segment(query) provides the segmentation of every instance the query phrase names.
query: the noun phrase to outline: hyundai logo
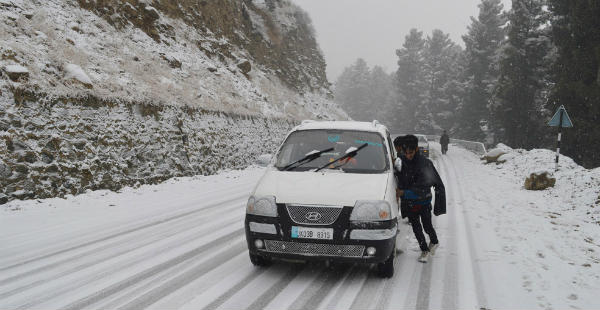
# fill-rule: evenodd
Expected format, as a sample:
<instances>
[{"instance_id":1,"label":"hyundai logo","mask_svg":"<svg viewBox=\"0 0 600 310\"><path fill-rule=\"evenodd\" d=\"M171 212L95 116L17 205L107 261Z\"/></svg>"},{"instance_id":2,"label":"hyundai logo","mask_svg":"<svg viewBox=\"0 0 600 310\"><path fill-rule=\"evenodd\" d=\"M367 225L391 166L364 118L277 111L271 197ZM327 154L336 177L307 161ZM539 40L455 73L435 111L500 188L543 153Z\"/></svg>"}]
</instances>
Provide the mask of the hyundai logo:
<instances>
[{"instance_id":1,"label":"hyundai logo","mask_svg":"<svg viewBox=\"0 0 600 310\"><path fill-rule=\"evenodd\" d=\"M322 217L322 215L320 213L316 212L312 211L314 212L307 212L305 216L306 219L310 221L317 221L321 219Z\"/></svg>"}]
</instances>

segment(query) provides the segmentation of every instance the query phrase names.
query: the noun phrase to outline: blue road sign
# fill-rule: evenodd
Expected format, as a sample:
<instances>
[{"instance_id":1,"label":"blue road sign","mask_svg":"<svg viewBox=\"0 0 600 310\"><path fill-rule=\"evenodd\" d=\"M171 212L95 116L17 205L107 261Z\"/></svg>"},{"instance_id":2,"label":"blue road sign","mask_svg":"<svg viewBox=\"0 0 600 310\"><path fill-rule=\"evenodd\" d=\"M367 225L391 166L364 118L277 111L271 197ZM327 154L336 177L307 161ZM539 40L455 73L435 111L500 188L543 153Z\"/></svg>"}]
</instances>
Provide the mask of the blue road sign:
<instances>
[{"instance_id":1,"label":"blue road sign","mask_svg":"<svg viewBox=\"0 0 600 310\"><path fill-rule=\"evenodd\" d=\"M569 117L567 112L563 105L561 105L557 110L556 112L548 124L549 126L558 127L561 121L561 111L562 113L562 122L561 127L573 127L573 124Z\"/></svg>"}]
</instances>

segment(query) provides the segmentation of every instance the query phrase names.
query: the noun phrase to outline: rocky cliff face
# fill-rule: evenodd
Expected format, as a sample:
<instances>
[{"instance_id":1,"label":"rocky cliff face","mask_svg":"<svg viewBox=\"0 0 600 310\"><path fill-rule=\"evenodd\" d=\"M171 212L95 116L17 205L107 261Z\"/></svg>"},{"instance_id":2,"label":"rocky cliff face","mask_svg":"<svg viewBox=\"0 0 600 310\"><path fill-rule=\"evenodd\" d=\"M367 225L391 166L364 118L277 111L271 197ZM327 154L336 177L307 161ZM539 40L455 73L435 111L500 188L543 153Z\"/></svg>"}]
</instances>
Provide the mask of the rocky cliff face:
<instances>
[{"instance_id":1,"label":"rocky cliff face","mask_svg":"<svg viewBox=\"0 0 600 310\"><path fill-rule=\"evenodd\" d=\"M272 152L288 130L300 119L346 119L346 114L331 101L323 58L318 49L306 14L286 0L208 0L204 1L124 0L0 0L0 203L15 198L51 197L104 188L116 190L122 186L156 182L175 176L215 173L221 169L246 167L258 154Z\"/></svg>"},{"instance_id":2,"label":"rocky cliff face","mask_svg":"<svg viewBox=\"0 0 600 310\"><path fill-rule=\"evenodd\" d=\"M215 173L222 169L238 169L246 167L261 154L272 152L293 124L294 120L229 114L198 109L130 103L126 104L116 104L92 98L59 98L52 100L36 97L40 94L18 93L15 100L0 100L0 197L0 202L15 198L43 198L82 193L87 190L106 189L117 190L122 187L159 182L175 176L206 175Z\"/></svg>"},{"instance_id":3,"label":"rocky cliff face","mask_svg":"<svg viewBox=\"0 0 600 310\"><path fill-rule=\"evenodd\" d=\"M157 42L167 44L178 39L171 21L159 18L162 14L174 21L181 21L207 37L213 36L226 38L227 42L217 42L201 39L193 43L208 56L221 62L228 60L239 61L231 51L237 49L247 51L253 60L267 68L270 73L280 78L288 86L300 92L312 92L330 88L326 78L324 59L318 48L309 19L305 12L287 1L277 0L263 1L241 0L223 0L201 1L193 0L171 1L117 0L104 0L100 1L78 0L80 6L100 16L119 29L123 29L131 25L140 29Z\"/></svg>"}]
</instances>

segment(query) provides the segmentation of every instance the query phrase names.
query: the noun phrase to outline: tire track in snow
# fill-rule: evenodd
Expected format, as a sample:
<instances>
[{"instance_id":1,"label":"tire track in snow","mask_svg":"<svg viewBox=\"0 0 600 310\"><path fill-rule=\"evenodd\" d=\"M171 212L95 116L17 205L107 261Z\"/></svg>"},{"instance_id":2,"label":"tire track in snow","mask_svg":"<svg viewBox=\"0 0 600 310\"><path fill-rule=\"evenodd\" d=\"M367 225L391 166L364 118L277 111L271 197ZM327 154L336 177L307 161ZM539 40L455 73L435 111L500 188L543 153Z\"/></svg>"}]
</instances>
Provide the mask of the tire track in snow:
<instances>
[{"instance_id":1,"label":"tire track in snow","mask_svg":"<svg viewBox=\"0 0 600 310\"><path fill-rule=\"evenodd\" d=\"M326 269L319 273L315 282L308 286L294 302L290 305L289 309L317 309L321 303L329 294L338 281L343 280L343 276L340 280L340 277L346 273L348 269L344 268L343 270L336 270Z\"/></svg>"},{"instance_id":2,"label":"tire track in snow","mask_svg":"<svg viewBox=\"0 0 600 310\"><path fill-rule=\"evenodd\" d=\"M343 297L346 295L351 295L353 287L357 286L356 292L360 291L360 289L365 279L364 275L363 277L364 270L357 267L357 265L353 265L348 274L341 281L338 288L333 296L329 296L329 301L327 305L322 305L319 309L350 309L351 303L346 304Z\"/></svg>"},{"instance_id":3,"label":"tire track in snow","mask_svg":"<svg viewBox=\"0 0 600 310\"><path fill-rule=\"evenodd\" d=\"M143 309L147 307L198 278L215 268L238 255L242 252L246 250L246 241L243 240L236 243L231 247L205 263L193 269L188 271L169 281L157 287L119 308L124 310L135 309Z\"/></svg>"},{"instance_id":4,"label":"tire track in snow","mask_svg":"<svg viewBox=\"0 0 600 310\"><path fill-rule=\"evenodd\" d=\"M379 300L375 307L376 310L380 310L387 309L390 303L390 297L395 293L399 293L393 291L397 288L397 284L400 278L401 271L403 271L401 267L405 266L406 259L409 259L401 254L405 253L404 249L400 248L403 252L396 254L396 258L394 264L394 277L390 279L386 280L383 288L381 294L378 299ZM412 230L408 228L410 226L402 224L403 225L401 230L397 237L400 236L404 236L409 233L412 233ZM405 248L406 244L405 238L404 237L402 243ZM398 225L402 225L399 222Z\"/></svg>"},{"instance_id":5,"label":"tire track in snow","mask_svg":"<svg viewBox=\"0 0 600 310\"><path fill-rule=\"evenodd\" d=\"M258 310L263 309L282 291L287 287L290 283L305 267L305 265L301 265L295 264L287 273L270 287L267 291L262 294L251 304L245 309L250 310Z\"/></svg>"},{"instance_id":6,"label":"tire track in snow","mask_svg":"<svg viewBox=\"0 0 600 310\"><path fill-rule=\"evenodd\" d=\"M44 296L37 294L35 299L28 300L28 306L35 305L69 292L73 289L83 286L103 278L109 277L110 275L129 268L143 262L150 256L143 254L125 264L121 265L114 264L103 271L98 272L91 278L84 278L73 281L57 290L53 290ZM2 294L7 296L20 293L27 289L33 288L49 282L55 281L69 275L101 263L109 259L117 257L144 247L157 241L151 240L140 244L134 245L134 249L125 249L116 253L109 253L108 257L95 258L95 260L75 267L56 275L49 275L46 279L42 279ZM200 227L201 231L169 245L165 248L161 249L162 252L166 252L172 249L187 243L197 238L197 235L206 232L210 232L226 224L234 224L240 220L236 216L224 223L216 223L208 227ZM158 235L158 240L164 239L171 236ZM190 227L186 227L178 232L185 232ZM156 251L156 249L150 249L150 253Z\"/></svg>"},{"instance_id":7,"label":"tire track in snow","mask_svg":"<svg viewBox=\"0 0 600 310\"><path fill-rule=\"evenodd\" d=\"M473 234L472 227L467 210L463 210L466 234L470 258L470 262L473 269L475 288L478 305L479 307L483 308L487 305L486 296L484 289L484 284L480 267L476 260L475 240ZM463 203L465 202L464 196L465 198L464 190L461 179L462 175L458 172L454 161L450 155L448 158L451 163L450 167L454 175L458 186L459 201Z\"/></svg>"},{"instance_id":8,"label":"tire track in snow","mask_svg":"<svg viewBox=\"0 0 600 310\"><path fill-rule=\"evenodd\" d=\"M209 304L205 306L202 310L215 310L227 301L236 293L245 287L251 282L267 270L267 268L263 267L256 267L254 272L246 276L246 277L222 294Z\"/></svg>"},{"instance_id":9,"label":"tire track in snow","mask_svg":"<svg viewBox=\"0 0 600 310\"><path fill-rule=\"evenodd\" d=\"M53 263L36 268L13 276L5 279L0 280L0 286L25 278L29 276L37 275L42 272L68 264L89 256L95 257L95 260L72 267L69 271L63 272L59 275L52 275L50 280L54 280L61 277L78 271L101 262L109 258L113 258L136 250L148 245L161 239L165 239L187 230L195 225L211 215L200 215L199 218L192 217L180 218L172 223L168 223L169 227L159 235L152 238L148 238L142 243L135 244L131 241L137 241L138 235L132 235L129 239L122 240L107 244L98 248L94 248L74 256L68 257ZM16 288L8 292L0 293L0 298L12 295L13 293L21 291L49 281L41 279L34 283ZM129 245L129 247L119 252L112 252L104 256L98 256L102 251L116 248L122 245ZM225 210L239 208L239 204L233 204ZM193 225L180 226L186 222ZM173 226L176 228L168 228ZM135 231L140 233L143 231Z\"/></svg>"},{"instance_id":10,"label":"tire track in snow","mask_svg":"<svg viewBox=\"0 0 600 310\"><path fill-rule=\"evenodd\" d=\"M450 182L450 174L448 170L448 165L444 155L440 155L440 165L444 173L443 177L446 190L447 202L451 202L450 207L454 207L455 209L448 212L450 217L448 236L449 244L447 245L449 249L446 259L444 278L444 289L442 295L442 305L448 306L448 309L458 309L458 304L457 300L458 292L458 278L457 274L458 266L458 262L457 255L453 255L452 251L457 251L457 218L458 212L457 203L455 199L455 188L454 184Z\"/></svg>"},{"instance_id":11,"label":"tire track in snow","mask_svg":"<svg viewBox=\"0 0 600 310\"><path fill-rule=\"evenodd\" d=\"M431 256L427 263L423 264L421 273L420 274L419 288L418 289L417 298L416 309L429 309L430 295L431 282L432 274L432 267Z\"/></svg>"},{"instance_id":12,"label":"tire track in snow","mask_svg":"<svg viewBox=\"0 0 600 310\"><path fill-rule=\"evenodd\" d=\"M369 270L367 277L358 293L355 297L350 309L355 310L360 310L367 309L371 308L374 304L372 301L381 289L383 284L384 279L381 279L376 273L376 267Z\"/></svg>"},{"instance_id":13,"label":"tire track in snow","mask_svg":"<svg viewBox=\"0 0 600 310\"><path fill-rule=\"evenodd\" d=\"M223 197L229 197L238 194L243 191L249 193L251 187L256 183L254 181L249 183L241 183L241 185L230 188L210 191L203 194L204 196L191 200L187 195L183 198L179 199L171 199L167 201L171 205L178 205L179 203L185 205L202 205L208 200L214 200ZM37 231L32 230L11 236L11 237L5 241L13 246L8 248L23 248L28 249L27 245L30 243L36 243L40 236L46 236L51 235L52 232L57 231L61 232L60 238L63 236L64 226L70 223L66 221L64 221ZM73 235L81 239L86 235L90 235L90 238L95 238L97 234L96 231L106 229L106 227L98 226L98 229L90 232L89 228L82 229L69 232ZM147 205L150 207L164 204L165 200ZM127 222L124 226L128 228L133 225ZM0 245L4 240L0 235ZM156 214L150 214L149 217L156 217ZM158 217L160 218L165 217L161 213ZM26 258L36 255L36 254L26 256ZM49 240L49 243L53 243L54 240ZM116 227L108 227L110 230ZM4 268L0 268L1 272ZM23 259L19 259L21 262ZM18 238L14 236L19 236Z\"/></svg>"},{"instance_id":14,"label":"tire track in snow","mask_svg":"<svg viewBox=\"0 0 600 310\"><path fill-rule=\"evenodd\" d=\"M244 228L241 228L201 246L153 267L138 273L128 278L103 289L89 296L72 303L63 308L66 310L73 310L77 309L88 308L95 303L122 290L156 274L167 270L185 261L195 258L211 248L217 246L219 246L231 240L244 232ZM25 308L31 308L27 304Z\"/></svg>"},{"instance_id":15,"label":"tire track in snow","mask_svg":"<svg viewBox=\"0 0 600 310\"><path fill-rule=\"evenodd\" d=\"M238 195L223 201L216 202L200 209L190 211L163 219L152 222L133 228L119 232L97 239L86 242L47 254L4 267L0 267L0 272L18 267L38 261L50 258L54 256L83 248L92 245L120 237L124 235L139 231L151 227L173 221L180 218L211 209L219 207L223 204L225 204L233 202L247 196L246 193L242 195Z\"/></svg>"},{"instance_id":16,"label":"tire track in snow","mask_svg":"<svg viewBox=\"0 0 600 310\"><path fill-rule=\"evenodd\" d=\"M34 305L42 305L62 295L66 295L73 292L91 285L96 282L108 279L114 275L118 275L120 271L125 271L138 265L142 264L157 253L163 253L168 252L188 242L193 239L197 239L198 231L191 236L183 240L175 240L178 242L172 242L165 248L158 249L154 248L138 255L132 259L120 264L118 263L113 263L109 266L103 267L104 269L89 275L85 275L75 274L76 278L62 285L55 285L44 288L45 290L39 293L35 292L27 294L30 296L25 296L26 304L12 307L14 308L27 309ZM190 263L187 261L164 270L171 272ZM212 227L201 227L200 234L213 230L221 225L217 224ZM160 275L160 272L154 274L146 278L139 281L144 281ZM239 221L238 219L233 219L232 223ZM131 284L133 286L141 282ZM127 289L123 288L121 292Z\"/></svg>"}]
</instances>

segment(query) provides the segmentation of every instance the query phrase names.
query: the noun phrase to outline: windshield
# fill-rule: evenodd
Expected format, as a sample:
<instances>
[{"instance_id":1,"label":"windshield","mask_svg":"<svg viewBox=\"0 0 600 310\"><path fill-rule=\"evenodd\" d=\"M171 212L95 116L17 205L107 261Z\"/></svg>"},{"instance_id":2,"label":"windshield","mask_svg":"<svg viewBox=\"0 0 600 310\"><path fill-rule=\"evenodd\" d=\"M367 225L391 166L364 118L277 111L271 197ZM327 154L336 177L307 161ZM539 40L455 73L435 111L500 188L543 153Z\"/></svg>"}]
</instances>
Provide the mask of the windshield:
<instances>
[{"instance_id":1,"label":"windshield","mask_svg":"<svg viewBox=\"0 0 600 310\"><path fill-rule=\"evenodd\" d=\"M326 130L306 130L293 132L286 140L277 155L276 168L281 170L288 165L304 157L311 152L333 148L333 151L325 152L319 157L290 171L304 171L318 168L346 154L346 151L351 147L357 148L364 144L368 144L365 148L360 150L355 157L343 161L340 167L343 171L353 173L380 173L388 170L387 152L384 145L382 137L377 133L372 132L356 131ZM336 166L340 164L339 161Z\"/></svg>"}]
</instances>

